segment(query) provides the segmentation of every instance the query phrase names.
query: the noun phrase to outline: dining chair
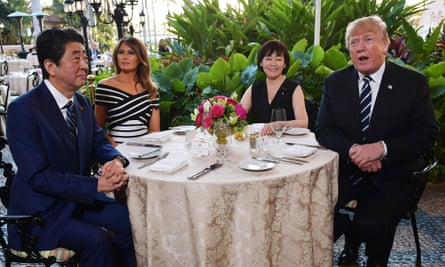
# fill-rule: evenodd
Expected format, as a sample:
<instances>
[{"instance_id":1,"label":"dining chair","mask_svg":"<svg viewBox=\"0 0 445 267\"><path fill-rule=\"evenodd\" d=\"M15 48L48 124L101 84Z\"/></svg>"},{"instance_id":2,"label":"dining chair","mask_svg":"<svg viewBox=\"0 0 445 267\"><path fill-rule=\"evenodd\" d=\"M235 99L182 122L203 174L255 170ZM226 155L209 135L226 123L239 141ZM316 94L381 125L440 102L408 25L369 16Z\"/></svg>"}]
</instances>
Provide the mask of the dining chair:
<instances>
[{"instance_id":1,"label":"dining chair","mask_svg":"<svg viewBox=\"0 0 445 267\"><path fill-rule=\"evenodd\" d=\"M9 70L8 62L5 60L1 62L0 65L0 76L4 76L8 74Z\"/></svg>"},{"instance_id":2,"label":"dining chair","mask_svg":"<svg viewBox=\"0 0 445 267\"><path fill-rule=\"evenodd\" d=\"M63 248L57 248L49 250L40 251L35 248L37 241L36 237L31 234L31 226L34 224L41 224L45 222L38 216L25 214L23 215L6 215L0 216L0 244L5 262L5 267L10 267L12 263L34 263L48 267L56 263L60 266L65 267L78 267L79 265L78 260L74 251ZM6 180L4 184L0 189L0 196L2 204L7 208L9 203L10 188L15 175L13 164L4 160L3 159L3 149L7 148L7 141L5 137L0 137L0 167L3 171L2 175ZM18 251L8 246L6 229L5 224L9 227L13 226L21 236L23 251Z\"/></svg>"},{"instance_id":3,"label":"dining chair","mask_svg":"<svg viewBox=\"0 0 445 267\"><path fill-rule=\"evenodd\" d=\"M33 71L32 73L28 74L26 82L26 92L27 92L31 89L37 86L40 82L40 77L37 72L38 71ZM30 85L29 80L31 77L31 88Z\"/></svg>"},{"instance_id":4,"label":"dining chair","mask_svg":"<svg viewBox=\"0 0 445 267\"><path fill-rule=\"evenodd\" d=\"M4 91L0 91L0 98L1 97L3 97L3 99L4 100L0 100L0 116L5 116L6 118L8 104L10 91L10 87L9 83L3 80L3 81L0 82L0 85L6 86L6 90ZM1 94L3 94L4 93L5 95L4 98Z\"/></svg>"},{"instance_id":5,"label":"dining chair","mask_svg":"<svg viewBox=\"0 0 445 267\"><path fill-rule=\"evenodd\" d=\"M308 115L308 128L312 131L314 131L315 121L316 121L319 107L318 106L314 101L307 99L305 99L305 105L306 111Z\"/></svg>"},{"instance_id":6,"label":"dining chair","mask_svg":"<svg viewBox=\"0 0 445 267\"><path fill-rule=\"evenodd\" d=\"M437 166L438 162L434 155L434 151L430 151L425 157L428 163L422 171L415 172L409 177L409 181L412 187L412 200L410 208L404 214L403 218L411 221L412 228L416 247L416 266L419 267L421 266L421 249L418 231L416 216L415 212L416 212L418 208L418 204L423 194L427 184L429 175L430 175L432 170Z\"/></svg>"}]
</instances>

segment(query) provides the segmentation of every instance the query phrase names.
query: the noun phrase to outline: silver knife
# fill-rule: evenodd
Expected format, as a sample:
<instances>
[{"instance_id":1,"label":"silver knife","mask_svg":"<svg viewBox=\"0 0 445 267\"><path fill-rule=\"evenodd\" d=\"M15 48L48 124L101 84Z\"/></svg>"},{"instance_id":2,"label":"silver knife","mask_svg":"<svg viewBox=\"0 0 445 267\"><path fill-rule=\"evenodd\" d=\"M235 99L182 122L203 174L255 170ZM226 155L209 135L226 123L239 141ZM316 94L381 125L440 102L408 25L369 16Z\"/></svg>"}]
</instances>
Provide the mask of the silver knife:
<instances>
[{"instance_id":1,"label":"silver knife","mask_svg":"<svg viewBox=\"0 0 445 267\"><path fill-rule=\"evenodd\" d=\"M151 161L145 163L137 167L139 169L141 169L151 165L162 159L166 158L169 154L169 152L167 152L162 155L158 157Z\"/></svg>"},{"instance_id":2,"label":"silver knife","mask_svg":"<svg viewBox=\"0 0 445 267\"><path fill-rule=\"evenodd\" d=\"M279 163L279 160L274 158L261 157L257 157L253 156L252 159L254 159L260 161L266 162Z\"/></svg>"},{"instance_id":3,"label":"silver knife","mask_svg":"<svg viewBox=\"0 0 445 267\"><path fill-rule=\"evenodd\" d=\"M308 144L300 143L289 142L285 142L285 144L290 145L298 145L310 147L321 149L326 149L323 146L319 145Z\"/></svg>"},{"instance_id":4,"label":"silver knife","mask_svg":"<svg viewBox=\"0 0 445 267\"><path fill-rule=\"evenodd\" d=\"M136 146L151 147L162 148L162 145L155 144L145 143L139 142L135 142L129 141L131 142L127 142L126 145L132 146Z\"/></svg>"},{"instance_id":5,"label":"silver knife","mask_svg":"<svg viewBox=\"0 0 445 267\"><path fill-rule=\"evenodd\" d=\"M134 158L140 159L148 156L152 154L154 154L160 152L160 148L157 148L153 150L145 153L139 154Z\"/></svg>"},{"instance_id":6,"label":"silver knife","mask_svg":"<svg viewBox=\"0 0 445 267\"><path fill-rule=\"evenodd\" d=\"M217 162L212 164L211 164L202 170L196 173L191 176L187 177L187 179L191 180L195 180L202 176L203 175L213 170L222 166L223 164L219 162Z\"/></svg>"}]
</instances>

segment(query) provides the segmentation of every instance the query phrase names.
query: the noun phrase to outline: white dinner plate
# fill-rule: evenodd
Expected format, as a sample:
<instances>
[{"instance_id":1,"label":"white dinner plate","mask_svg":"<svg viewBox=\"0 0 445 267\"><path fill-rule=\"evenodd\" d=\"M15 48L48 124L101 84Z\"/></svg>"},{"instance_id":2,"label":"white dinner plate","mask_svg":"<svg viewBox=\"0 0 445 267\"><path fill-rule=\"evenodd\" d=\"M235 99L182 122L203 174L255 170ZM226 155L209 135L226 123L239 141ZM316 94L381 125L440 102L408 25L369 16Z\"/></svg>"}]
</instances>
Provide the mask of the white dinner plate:
<instances>
[{"instance_id":1,"label":"white dinner plate","mask_svg":"<svg viewBox=\"0 0 445 267\"><path fill-rule=\"evenodd\" d=\"M242 169L250 171L264 171L272 169L275 167L275 163L270 162L266 162L260 161L253 159L248 159L240 162L239 167Z\"/></svg>"},{"instance_id":2,"label":"white dinner plate","mask_svg":"<svg viewBox=\"0 0 445 267\"><path fill-rule=\"evenodd\" d=\"M284 133L288 135L299 136L297 135L302 135L306 134L310 132L310 130L306 128L302 128L295 127L287 129Z\"/></svg>"},{"instance_id":3,"label":"white dinner plate","mask_svg":"<svg viewBox=\"0 0 445 267\"><path fill-rule=\"evenodd\" d=\"M148 159L156 157L160 155L161 154L161 150L158 148L152 148L152 150L148 150L140 152L130 152L129 155L131 158L136 159Z\"/></svg>"},{"instance_id":4,"label":"white dinner plate","mask_svg":"<svg viewBox=\"0 0 445 267\"><path fill-rule=\"evenodd\" d=\"M173 133L176 134L180 135L184 135L188 132L196 129L196 126L192 125L184 125L180 126L170 127L169 129L173 130Z\"/></svg>"}]
</instances>

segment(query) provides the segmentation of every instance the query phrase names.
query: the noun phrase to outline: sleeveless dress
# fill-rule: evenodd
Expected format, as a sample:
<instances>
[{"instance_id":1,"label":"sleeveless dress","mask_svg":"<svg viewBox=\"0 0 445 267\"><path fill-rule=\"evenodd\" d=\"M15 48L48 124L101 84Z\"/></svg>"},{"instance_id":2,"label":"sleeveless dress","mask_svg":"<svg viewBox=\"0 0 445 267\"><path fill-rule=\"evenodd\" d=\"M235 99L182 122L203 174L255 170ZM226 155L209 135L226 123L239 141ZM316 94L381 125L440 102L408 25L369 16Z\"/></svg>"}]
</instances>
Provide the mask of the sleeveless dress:
<instances>
[{"instance_id":1,"label":"sleeveless dress","mask_svg":"<svg viewBox=\"0 0 445 267\"><path fill-rule=\"evenodd\" d=\"M146 91L135 95L131 95L118 88L111 86L102 84L98 84L95 95L95 101L96 105L104 106L108 109L107 113L108 133L116 142L123 142L130 138L141 137L149 132L149 121L150 121L153 109L159 109L159 96L149 100L150 94Z\"/></svg>"},{"instance_id":2,"label":"sleeveless dress","mask_svg":"<svg viewBox=\"0 0 445 267\"><path fill-rule=\"evenodd\" d=\"M251 103L252 103L251 114L249 114L251 122L258 123L266 123L270 122L272 109L277 108L284 108L286 111L286 116L287 120L294 120L295 118L292 103L292 96L295 89L299 84L296 82L286 78L281 85L278 91L270 104L269 105L266 84L266 80L260 80L255 82L252 86Z\"/></svg>"}]
</instances>

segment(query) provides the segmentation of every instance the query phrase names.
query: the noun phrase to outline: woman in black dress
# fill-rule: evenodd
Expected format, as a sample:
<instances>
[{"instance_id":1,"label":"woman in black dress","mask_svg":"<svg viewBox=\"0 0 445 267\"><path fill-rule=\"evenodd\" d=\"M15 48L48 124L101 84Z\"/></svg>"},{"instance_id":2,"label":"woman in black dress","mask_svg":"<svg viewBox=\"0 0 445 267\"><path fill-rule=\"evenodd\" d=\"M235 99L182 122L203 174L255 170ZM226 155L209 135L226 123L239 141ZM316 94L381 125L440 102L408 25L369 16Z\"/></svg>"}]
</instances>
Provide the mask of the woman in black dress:
<instances>
[{"instance_id":1,"label":"woman in black dress","mask_svg":"<svg viewBox=\"0 0 445 267\"><path fill-rule=\"evenodd\" d=\"M287 49L281 41L275 40L271 40L262 45L258 53L258 68L266 74L266 79L257 81L246 90L240 102L246 110L251 110L253 122L258 123L266 123L262 131L263 136L264 135L273 133L270 121L272 108L285 108L287 121L283 123L287 127L297 127L308 128L308 117L305 106L303 90L298 83L289 79L285 76L289 66L290 57Z\"/></svg>"}]
</instances>

